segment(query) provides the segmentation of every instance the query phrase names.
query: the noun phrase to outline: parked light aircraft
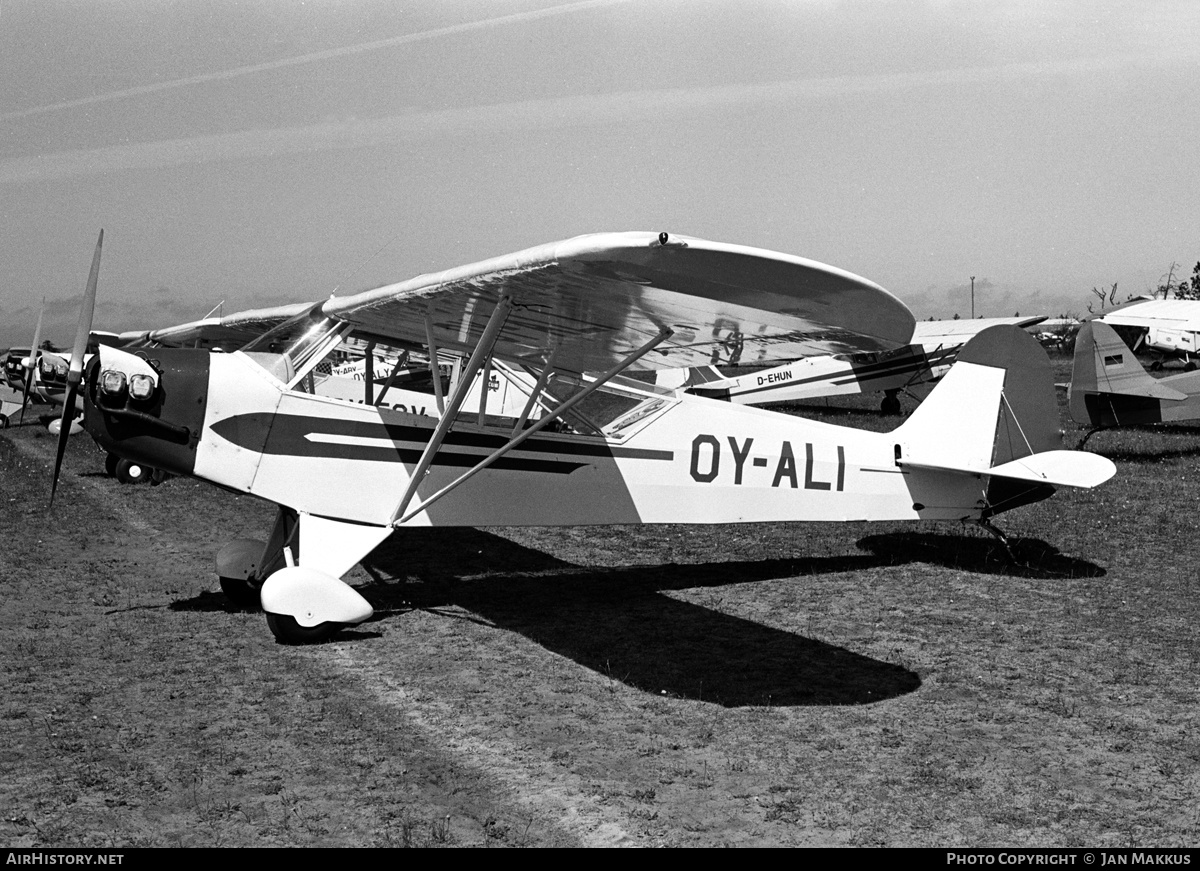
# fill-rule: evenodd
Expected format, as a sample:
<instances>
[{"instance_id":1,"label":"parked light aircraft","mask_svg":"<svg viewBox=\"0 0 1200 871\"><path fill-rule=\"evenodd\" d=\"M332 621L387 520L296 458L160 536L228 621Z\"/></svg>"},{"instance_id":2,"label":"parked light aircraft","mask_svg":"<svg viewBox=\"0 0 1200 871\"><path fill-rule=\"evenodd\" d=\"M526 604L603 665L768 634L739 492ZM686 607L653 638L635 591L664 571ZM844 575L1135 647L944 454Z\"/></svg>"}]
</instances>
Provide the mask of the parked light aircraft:
<instances>
[{"instance_id":1,"label":"parked light aircraft","mask_svg":"<svg viewBox=\"0 0 1200 871\"><path fill-rule=\"evenodd\" d=\"M667 390L623 377L636 368L678 368L725 361L734 347L743 359L767 363L804 356L888 351L909 341L914 321L906 307L879 285L833 267L776 252L659 233L632 232L584 236L316 304L233 354L166 348L143 354L103 347L85 378L73 352L69 390L83 389L86 427L101 446L181 475L189 475L274 502L280 507L268 542L231 542L218 556L218 574L256 595L279 642L317 641L371 617L372 607L340 577L394 532L436 525L573 525L874 520L972 520L986 526L1000 512L1050 496L1058 486L1094 487L1116 472L1109 459L1060 448L1054 391L1042 348L1024 331L997 327L975 338L929 398L893 433L866 432ZM464 356L463 377L447 395L437 390L437 419L326 398L305 391L306 376L352 331L402 347L422 348L430 361L450 352ZM531 375L534 390L517 418L493 416L465 404L470 384L498 359ZM95 294L99 243L85 297ZM552 410L534 419L539 400ZM53 486L66 442L62 435Z\"/></svg>"},{"instance_id":2,"label":"parked light aircraft","mask_svg":"<svg viewBox=\"0 0 1200 871\"><path fill-rule=\"evenodd\" d=\"M1112 310L1096 319L1126 332L1125 340L1135 352L1144 346L1162 355L1150 365L1152 369L1160 369L1166 360L1181 359L1189 371L1196 368L1196 359L1200 359L1200 300L1153 300L1137 300Z\"/></svg>"},{"instance_id":3,"label":"parked light aircraft","mask_svg":"<svg viewBox=\"0 0 1200 871\"><path fill-rule=\"evenodd\" d=\"M11 419L21 408L21 404L15 400L17 394L10 395L0 395L0 428L7 428L10 424Z\"/></svg>"},{"instance_id":4,"label":"parked light aircraft","mask_svg":"<svg viewBox=\"0 0 1200 871\"><path fill-rule=\"evenodd\" d=\"M1099 319L1082 324L1076 340L1071 383L1069 387L1069 406L1072 419L1091 428L1080 444L1084 443L1097 431L1108 428L1200 419L1200 371L1189 371L1156 379L1144 370L1131 350L1112 327Z\"/></svg>"},{"instance_id":5,"label":"parked light aircraft","mask_svg":"<svg viewBox=\"0 0 1200 871\"><path fill-rule=\"evenodd\" d=\"M884 391L881 409L885 414L900 414L899 393L917 384L938 380L947 372L961 347L976 334L992 326L1007 324L1024 328L1045 320L1044 316L1017 318L984 318L916 322L910 342L895 350L807 358L742 375L726 377L714 367L681 373L660 373L657 383L666 386L684 386L695 394L742 404L757 405Z\"/></svg>"}]
</instances>

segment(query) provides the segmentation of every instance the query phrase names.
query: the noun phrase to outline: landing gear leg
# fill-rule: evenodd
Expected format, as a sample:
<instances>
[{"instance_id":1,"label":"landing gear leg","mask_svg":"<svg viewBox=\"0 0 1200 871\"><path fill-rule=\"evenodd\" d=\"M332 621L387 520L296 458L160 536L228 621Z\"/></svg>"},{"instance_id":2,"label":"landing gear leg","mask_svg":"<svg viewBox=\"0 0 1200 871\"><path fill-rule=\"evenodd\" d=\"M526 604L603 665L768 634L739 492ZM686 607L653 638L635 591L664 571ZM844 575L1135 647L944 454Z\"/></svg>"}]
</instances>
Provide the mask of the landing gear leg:
<instances>
[{"instance_id":1,"label":"landing gear leg","mask_svg":"<svg viewBox=\"0 0 1200 871\"><path fill-rule=\"evenodd\" d=\"M237 539L226 544L216 556L216 570L222 589L233 604L240 608L259 609L259 591L266 578L285 565L284 548L298 544L295 540L298 527L298 516L295 511L279 506L273 527L266 543L249 539Z\"/></svg>"}]
</instances>

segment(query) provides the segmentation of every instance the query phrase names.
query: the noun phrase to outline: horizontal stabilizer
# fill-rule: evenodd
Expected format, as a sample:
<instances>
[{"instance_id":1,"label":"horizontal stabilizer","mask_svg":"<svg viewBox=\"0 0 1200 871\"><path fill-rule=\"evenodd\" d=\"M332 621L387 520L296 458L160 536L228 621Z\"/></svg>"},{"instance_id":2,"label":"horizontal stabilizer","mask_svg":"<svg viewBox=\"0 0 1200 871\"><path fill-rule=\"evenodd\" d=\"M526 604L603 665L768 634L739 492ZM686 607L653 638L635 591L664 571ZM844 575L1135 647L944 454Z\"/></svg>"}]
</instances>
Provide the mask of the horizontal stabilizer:
<instances>
[{"instance_id":1,"label":"horizontal stabilizer","mask_svg":"<svg viewBox=\"0 0 1200 871\"><path fill-rule=\"evenodd\" d=\"M1187 394L1172 388L1155 380L1152 384L1147 384L1136 387L1127 386L1118 392L1122 395L1140 396L1173 401L1182 401L1188 398Z\"/></svg>"},{"instance_id":2,"label":"horizontal stabilizer","mask_svg":"<svg viewBox=\"0 0 1200 871\"><path fill-rule=\"evenodd\" d=\"M1110 458L1083 451L1044 451L990 468L970 467L966 465L902 462L900 467L916 469L929 469L937 471L955 471L975 475L986 475L1036 483L1045 483L1057 487L1097 487L1116 474L1117 468Z\"/></svg>"},{"instance_id":3,"label":"horizontal stabilizer","mask_svg":"<svg viewBox=\"0 0 1200 871\"><path fill-rule=\"evenodd\" d=\"M1063 450L1053 450L1034 454L993 467L973 467L962 465L907 462L901 463L902 467L966 473L1019 480L1048 485L1087 488L1098 486L1113 476L1117 470L1114 463L1104 457L1086 452Z\"/></svg>"},{"instance_id":4,"label":"horizontal stabilizer","mask_svg":"<svg viewBox=\"0 0 1200 871\"><path fill-rule=\"evenodd\" d=\"M1116 472L1116 465L1106 457L1082 451L1054 450L1030 455L992 468L989 473L994 477L1001 477L1062 486L1089 488L1097 486L1110 479Z\"/></svg>"}]
</instances>

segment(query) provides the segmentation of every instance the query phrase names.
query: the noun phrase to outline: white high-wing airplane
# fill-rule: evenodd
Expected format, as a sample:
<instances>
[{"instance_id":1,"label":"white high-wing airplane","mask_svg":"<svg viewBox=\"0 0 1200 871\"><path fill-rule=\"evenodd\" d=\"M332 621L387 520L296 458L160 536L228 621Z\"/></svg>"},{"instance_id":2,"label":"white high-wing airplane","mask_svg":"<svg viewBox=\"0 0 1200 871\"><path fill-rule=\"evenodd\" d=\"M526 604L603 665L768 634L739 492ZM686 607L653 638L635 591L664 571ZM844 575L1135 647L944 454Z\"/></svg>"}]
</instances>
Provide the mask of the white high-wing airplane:
<instances>
[{"instance_id":1,"label":"white high-wing airplane","mask_svg":"<svg viewBox=\"0 0 1200 871\"><path fill-rule=\"evenodd\" d=\"M181 475L189 475L277 503L277 521L267 542L234 541L217 556L222 585L260 603L278 641L313 642L371 617L372 607L340 577L397 530L442 525L570 525L880 520L973 520L986 526L1000 512L1050 496L1058 486L1095 487L1115 474L1113 463L1094 454L1061 450L1054 390L1043 350L1022 330L998 327L973 339L929 398L893 433L866 432L667 390L623 377L637 368L690 367L737 354L766 363L803 356L887 351L909 341L914 321L907 308L883 288L847 272L790 255L680 236L635 232L585 236L317 304L234 354L164 348L145 355L104 346L84 377L73 355L69 388L85 395L85 425L102 447ZM430 361L450 352L466 357L462 377L448 394L437 390L437 419L306 393L307 375L352 331L402 347L421 347ZM533 391L515 419L465 405L470 385L497 360L533 376ZM85 298L94 294L99 245ZM553 409L534 421L538 401ZM61 436L55 486L66 437Z\"/></svg>"},{"instance_id":2,"label":"white high-wing airplane","mask_svg":"<svg viewBox=\"0 0 1200 871\"><path fill-rule=\"evenodd\" d=\"M1135 352L1144 346L1160 352L1160 358L1150 365L1152 369L1161 369L1165 359L1182 359L1189 371L1196 368L1196 358L1200 358L1200 300L1153 300L1135 301L1119 307L1095 319L1119 328L1125 328L1122 338Z\"/></svg>"},{"instance_id":3,"label":"white high-wing airplane","mask_svg":"<svg viewBox=\"0 0 1200 871\"><path fill-rule=\"evenodd\" d=\"M948 371L960 348L975 335L993 326L1008 325L1024 328L1044 321L1045 317L982 318L916 322L910 342L896 350L804 358L774 367L727 378L715 367L659 373L656 384L683 387L696 394L739 404L757 405L884 391L881 409L886 414L900 414L899 393L914 385L939 379Z\"/></svg>"}]
</instances>

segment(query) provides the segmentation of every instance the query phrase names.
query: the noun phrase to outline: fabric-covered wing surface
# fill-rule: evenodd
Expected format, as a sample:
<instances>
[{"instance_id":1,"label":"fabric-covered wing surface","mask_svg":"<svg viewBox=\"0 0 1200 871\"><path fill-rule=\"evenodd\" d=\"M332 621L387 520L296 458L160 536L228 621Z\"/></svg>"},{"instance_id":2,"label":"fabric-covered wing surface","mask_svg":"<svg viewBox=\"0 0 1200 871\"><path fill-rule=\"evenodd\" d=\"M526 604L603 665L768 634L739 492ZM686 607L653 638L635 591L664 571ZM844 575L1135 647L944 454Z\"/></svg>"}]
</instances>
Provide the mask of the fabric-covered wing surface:
<instances>
[{"instance_id":1,"label":"fabric-covered wing surface","mask_svg":"<svg viewBox=\"0 0 1200 871\"><path fill-rule=\"evenodd\" d=\"M357 331L402 343L425 344L427 318L437 345L446 349L472 350L501 296L508 295L514 304L494 351L497 357L517 362L544 363L554 348L556 367L582 372L604 371L667 328L672 335L639 363L636 368L666 368L711 364L762 363L816 355L894 348L909 342L915 320L905 305L878 285L842 270L786 254L680 236L635 232L582 236L325 302L323 312L349 321Z\"/></svg>"},{"instance_id":2,"label":"fabric-covered wing surface","mask_svg":"<svg viewBox=\"0 0 1200 871\"><path fill-rule=\"evenodd\" d=\"M1200 300L1184 300L1172 299L1142 301L1131 303L1111 311L1097 318L1111 325L1139 327L1152 327L1193 331L1200 331Z\"/></svg>"},{"instance_id":3,"label":"fabric-covered wing surface","mask_svg":"<svg viewBox=\"0 0 1200 871\"><path fill-rule=\"evenodd\" d=\"M911 341L927 348L940 345L953 346L962 344L975 335L990 327L1000 325L1011 325L1023 328L1034 325L1046 320L1046 316L1023 317L1010 317L986 318L930 321L917 321Z\"/></svg>"},{"instance_id":4,"label":"fabric-covered wing surface","mask_svg":"<svg viewBox=\"0 0 1200 871\"><path fill-rule=\"evenodd\" d=\"M244 311L218 318L208 318L154 330L123 333L119 335L124 343L134 342L141 344L153 343L170 347L218 347L227 350L233 350L251 341L267 331L308 310L315 304L310 302Z\"/></svg>"}]
</instances>

